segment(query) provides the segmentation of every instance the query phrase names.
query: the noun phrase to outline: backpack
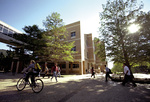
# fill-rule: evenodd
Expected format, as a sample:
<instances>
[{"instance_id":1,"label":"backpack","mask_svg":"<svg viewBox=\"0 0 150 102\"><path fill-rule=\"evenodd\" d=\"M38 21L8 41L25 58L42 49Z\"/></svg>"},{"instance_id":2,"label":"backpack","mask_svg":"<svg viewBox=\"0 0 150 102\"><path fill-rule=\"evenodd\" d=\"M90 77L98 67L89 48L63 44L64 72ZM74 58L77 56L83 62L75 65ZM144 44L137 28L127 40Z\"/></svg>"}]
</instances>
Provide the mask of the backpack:
<instances>
[{"instance_id":1,"label":"backpack","mask_svg":"<svg viewBox=\"0 0 150 102\"><path fill-rule=\"evenodd\" d=\"M111 69L109 69L109 74L112 74Z\"/></svg>"},{"instance_id":2,"label":"backpack","mask_svg":"<svg viewBox=\"0 0 150 102\"><path fill-rule=\"evenodd\" d=\"M35 66L35 70L38 72L42 71L41 70L41 68L38 62L37 64L36 62Z\"/></svg>"}]
</instances>

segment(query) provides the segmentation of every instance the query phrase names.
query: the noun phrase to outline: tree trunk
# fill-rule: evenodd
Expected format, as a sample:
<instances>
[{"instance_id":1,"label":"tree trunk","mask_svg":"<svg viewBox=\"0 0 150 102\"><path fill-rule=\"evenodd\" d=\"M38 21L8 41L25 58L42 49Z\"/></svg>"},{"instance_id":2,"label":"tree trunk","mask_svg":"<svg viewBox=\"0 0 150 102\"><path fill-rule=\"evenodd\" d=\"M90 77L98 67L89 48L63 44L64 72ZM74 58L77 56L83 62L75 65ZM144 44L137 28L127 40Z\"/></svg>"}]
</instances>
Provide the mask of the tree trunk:
<instances>
[{"instance_id":1,"label":"tree trunk","mask_svg":"<svg viewBox=\"0 0 150 102\"><path fill-rule=\"evenodd\" d=\"M124 43L122 39L122 47L124 56L125 62L129 69L132 77L133 75L133 74L131 70L131 67L129 62L127 53L124 47Z\"/></svg>"}]
</instances>

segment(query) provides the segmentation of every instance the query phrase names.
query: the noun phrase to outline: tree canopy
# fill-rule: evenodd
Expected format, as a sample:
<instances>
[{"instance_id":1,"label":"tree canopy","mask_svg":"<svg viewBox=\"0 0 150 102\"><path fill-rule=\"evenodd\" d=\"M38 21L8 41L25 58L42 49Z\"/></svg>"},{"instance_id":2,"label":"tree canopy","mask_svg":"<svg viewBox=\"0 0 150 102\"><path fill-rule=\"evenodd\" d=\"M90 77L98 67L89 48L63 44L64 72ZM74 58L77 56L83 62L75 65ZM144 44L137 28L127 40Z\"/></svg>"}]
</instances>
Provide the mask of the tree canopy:
<instances>
[{"instance_id":1,"label":"tree canopy","mask_svg":"<svg viewBox=\"0 0 150 102\"><path fill-rule=\"evenodd\" d=\"M32 55L33 60L36 56L38 56L39 49L40 51L41 49L40 47L44 46L44 42L42 40L42 34L43 30L42 30L36 25L32 25L34 26L26 26L22 29L27 33L23 34L14 34L14 38L22 42L20 45L20 43L16 44L18 45L18 48L16 48L12 47L15 49L20 50L20 54L28 53L28 54ZM14 43L16 43L15 41Z\"/></svg>"},{"instance_id":2,"label":"tree canopy","mask_svg":"<svg viewBox=\"0 0 150 102\"><path fill-rule=\"evenodd\" d=\"M128 27L132 24L134 23L138 23L141 24L140 21L144 23L146 20L141 21L141 20L138 22L139 17L142 17L137 15L141 14L140 13L141 8L142 10L143 4L141 1L140 5L137 5L137 0L107 0L107 2L105 5L101 5L103 6L103 12L100 13L100 25L101 23L100 32L100 39L105 43L107 54L108 57L112 57L112 59L114 62L123 63L125 62L130 68L130 65L135 63L140 62L140 58L142 57L143 59L144 60L148 60L143 57L142 56L144 55L145 57L145 53L147 53L145 49L146 46L149 47L149 43L145 43L148 42L148 38L147 41L145 41L141 44L142 40L142 36L145 40L146 39L146 36L144 31L141 31L140 35L139 37L139 32L132 34L128 31ZM145 29L149 30L149 28L147 27L143 29ZM141 45L141 47L138 45ZM149 34L150 34L150 33L146 33ZM144 44L144 47L143 45L142 44ZM148 48L147 51L149 50Z\"/></svg>"},{"instance_id":3,"label":"tree canopy","mask_svg":"<svg viewBox=\"0 0 150 102\"><path fill-rule=\"evenodd\" d=\"M150 12L148 12L146 13L141 11L137 18L135 22L138 24L140 24L141 27L138 33L138 37L135 38L136 37L134 37L136 41L137 43L137 51L136 49L137 53L138 51L137 60L142 61L140 62L146 61L150 63L150 27L149 29L150 23Z\"/></svg>"},{"instance_id":4,"label":"tree canopy","mask_svg":"<svg viewBox=\"0 0 150 102\"><path fill-rule=\"evenodd\" d=\"M43 22L44 25L46 29L45 33L44 31L43 39L46 43L46 48L45 46L42 52L43 56L44 54L43 58L47 60L55 62L62 61L73 61L73 56L72 54L76 52L70 50L74 47L74 42L71 42L71 43L66 40L67 39L66 35L67 37L67 32L65 26L63 25L63 21L60 17L60 16L61 15L56 12L55 12L50 15L46 17L46 21Z\"/></svg>"},{"instance_id":5,"label":"tree canopy","mask_svg":"<svg viewBox=\"0 0 150 102\"><path fill-rule=\"evenodd\" d=\"M16 39L23 42L24 43L20 44L18 42L18 47L20 47L19 50L20 48L23 54L26 49L26 52L30 53L30 54L32 57L32 59L38 59L42 61L50 61L54 62L63 61L73 61L73 56L72 54L76 52L70 50L74 47L74 42L67 42L67 32L65 26L63 25L63 21L60 17L60 16L61 15L56 12L55 12L50 15L46 17L46 19L43 23L46 29L41 29L36 25L30 26L26 26L22 29L27 33L23 34L15 34L14 37ZM14 43L16 43L15 41Z\"/></svg>"},{"instance_id":6,"label":"tree canopy","mask_svg":"<svg viewBox=\"0 0 150 102\"><path fill-rule=\"evenodd\" d=\"M94 38L95 52L96 56L102 61L105 61L106 59L105 46L104 42L101 42L99 38Z\"/></svg>"}]
</instances>

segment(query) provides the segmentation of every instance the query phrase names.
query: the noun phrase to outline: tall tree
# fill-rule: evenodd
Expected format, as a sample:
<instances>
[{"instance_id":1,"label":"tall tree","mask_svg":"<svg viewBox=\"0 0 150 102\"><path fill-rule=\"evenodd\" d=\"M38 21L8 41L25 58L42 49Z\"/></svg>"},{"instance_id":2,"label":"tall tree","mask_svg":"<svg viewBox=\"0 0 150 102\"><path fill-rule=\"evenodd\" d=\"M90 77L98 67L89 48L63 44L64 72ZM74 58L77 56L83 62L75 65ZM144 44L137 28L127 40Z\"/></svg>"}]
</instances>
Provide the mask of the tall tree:
<instances>
[{"instance_id":1,"label":"tall tree","mask_svg":"<svg viewBox=\"0 0 150 102\"><path fill-rule=\"evenodd\" d=\"M34 25L32 26L26 26L22 29L26 32L27 37L26 41L27 45L26 43L25 48L29 50L29 51L33 51L32 52L33 57L39 56L39 52L43 49L41 49L44 45L45 47L44 42L42 39L42 36L44 31L37 26L38 25Z\"/></svg>"},{"instance_id":2,"label":"tall tree","mask_svg":"<svg viewBox=\"0 0 150 102\"><path fill-rule=\"evenodd\" d=\"M143 6L143 4L137 5L137 0L108 0L106 4L107 5L102 5L103 7L103 12L100 13L100 25L101 23L100 32L100 36L101 40L105 42L105 44L107 52L107 56L112 57L112 59L114 62L118 62L122 63L125 62L130 68L130 62L135 61L131 59L134 57L135 57L131 52L135 50L132 46L129 45L128 41L129 35L128 37L129 32L128 31L128 26L133 22L131 21L135 20L140 10Z\"/></svg>"},{"instance_id":3,"label":"tall tree","mask_svg":"<svg viewBox=\"0 0 150 102\"><path fill-rule=\"evenodd\" d=\"M44 45L44 43L42 39L43 30L39 29L40 28L36 25L32 25L34 26L26 26L22 29L27 33L25 34L14 34L14 38L22 42L23 43L17 43L15 44L19 46L18 47L17 49L15 48L17 51L18 49L17 53L19 50L19 54L24 54L24 52L26 52L30 54L31 56L32 54L32 58L34 58L39 55L39 52Z\"/></svg>"},{"instance_id":4,"label":"tall tree","mask_svg":"<svg viewBox=\"0 0 150 102\"><path fill-rule=\"evenodd\" d=\"M47 60L49 60L53 62L64 61L73 61L73 56L71 55L75 52L70 50L74 47L74 42L67 42L67 38L66 35L67 37L67 32L65 26L63 25L63 21L60 17L60 16L61 15L56 12L53 13L51 15L47 16L46 21L43 22L44 26L45 26L46 30L43 37L45 42L46 42L46 47L44 48L44 52L42 52L44 55L43 59L44 57Z\"/></svg>"},{"instance_id":5,"label":"tall tree","mask_svg":"<svg viewBox=\"0 0 150 102\"><path fill-rule=\"evenodd\" d=\"M141 27L139 33L138 32L138 37L136 37L135 41L139 43L137 45L138 47L136 51L138 52L137 58L139 59L136 59L141 61L141 62L145 61L150 63L150 11L146 13L144 12L140 12L140 13L137 18L135 22L139 24L140 24Z\"/></svg>"},{"instance_id":6,"label":"tall tree","mask_svg":"<svg viewBox=\"0 0 150 102\"><path fill-rule=\"evenodd\" d=\"M94 38L95 52L96 56L102 61L105 61L106 59L105 46L106 45L102 42L101 42L99 38Z\"/></svg>"}]
</instances>

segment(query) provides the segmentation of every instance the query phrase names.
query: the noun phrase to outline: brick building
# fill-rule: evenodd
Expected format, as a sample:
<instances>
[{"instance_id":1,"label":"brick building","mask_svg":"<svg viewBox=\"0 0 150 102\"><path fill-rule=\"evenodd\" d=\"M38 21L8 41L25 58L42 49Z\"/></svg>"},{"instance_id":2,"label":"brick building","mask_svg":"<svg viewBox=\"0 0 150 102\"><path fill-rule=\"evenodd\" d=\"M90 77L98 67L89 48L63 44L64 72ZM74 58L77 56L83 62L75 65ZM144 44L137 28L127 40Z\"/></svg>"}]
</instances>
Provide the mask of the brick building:
<instances>
[{"instance_id":1,"label":"brick building","mask_svg":"<svg viewBox=\"0 0 150 102\"><path fill-rule=\"evenodd\" d=\"M66 29L68 33L68 36L67 40L68 42L75 41L75 45L73 49L73 50L79 52L74 55L74 62L67 62L59 63L60 67L62 68L62 72L66 74L84 74L88 73L85 71L90 71L91 67L94 67L96 71L98 71L99 72L104 70L104 66L106 63L105 61L101 62L99 58L95 56L94 52L95 48L93 39L92 38L92 34L82 34L81 32L82 28L79 20L78 22L77 22L70 24L66 25ZM83 35L85 36L82 36Z\"/></svg>"},{"instance_id":2,"label":"brick building","mask_svg":"<svg viewBox=\"0 0 150 102\"><path fill-rule=\"evenodd\" d=\"M68 33L67 40L69 42L75 41L74 45L75 46L71 49L78 52L72 56L74 56L74 62L65 62L58 63L62 70L62 73L67 74L86 74L88 70L89 72L92 66L93 67L99 72L104 70L104 65L107 63L104 61L102 62L94 53L95 48L93 39L92 38L92 34L84 34L83 30L82 29L80 21L76 22L66 25L66 29ZM13 39L13 34L16 33L23 33L19 31L5 23L1 21L0 22L0 34L4 36L4 37L1 38L1 42L7 43L10 44L8 41L10 40L8 39ZM16 72L19 72L23 69L20 69L21 65L19 58L15 58L12 63L11 71L15 66ZM52 66L54 64L50 63L48 63Z\"/></svg>"}]
</instances>

